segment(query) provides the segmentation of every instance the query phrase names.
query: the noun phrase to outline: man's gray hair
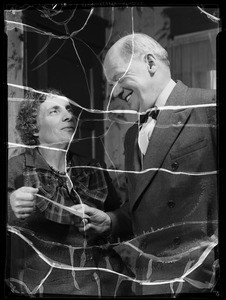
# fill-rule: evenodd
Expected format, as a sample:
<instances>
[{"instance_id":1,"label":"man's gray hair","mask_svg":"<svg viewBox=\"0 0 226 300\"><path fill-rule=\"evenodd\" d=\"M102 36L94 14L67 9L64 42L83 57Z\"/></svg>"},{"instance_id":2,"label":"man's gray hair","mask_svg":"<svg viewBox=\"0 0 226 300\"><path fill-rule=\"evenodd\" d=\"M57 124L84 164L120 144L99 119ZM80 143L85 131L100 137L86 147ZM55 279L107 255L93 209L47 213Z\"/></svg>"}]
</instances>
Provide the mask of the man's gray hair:
<instances>
[{"instance_id":1,"label":"man's gray hair","mask_svg":"<svg viewBox=\"0 0 226 300\"><path fill-rule=\"evenodd\" d=\"M120 53L124 59L130 59L130 58L133 52L135 54L133 55L140 54L146 54L150 53L154 55L160 60L163 61L168 67L170 64L168 58L168 54L166 50L155 40L149 36L145 34L137 33L133 33L135 34L130 34L121 38L118 42L121 44Z\"/></svg>"}]
</instances>

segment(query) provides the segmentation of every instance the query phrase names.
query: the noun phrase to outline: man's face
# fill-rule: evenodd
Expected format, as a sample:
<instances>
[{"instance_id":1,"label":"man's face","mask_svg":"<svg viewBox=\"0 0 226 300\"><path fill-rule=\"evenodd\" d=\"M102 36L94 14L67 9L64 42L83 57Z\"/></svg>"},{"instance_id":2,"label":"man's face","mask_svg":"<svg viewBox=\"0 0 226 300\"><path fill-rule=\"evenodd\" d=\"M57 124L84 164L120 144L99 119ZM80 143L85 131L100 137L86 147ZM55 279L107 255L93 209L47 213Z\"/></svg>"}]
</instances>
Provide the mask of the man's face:
<instances>
[{"instance_id":1,"label":"man's face","mask_svg":"<svg viewBox=\"0 0 226 300\"><path fill-rule=\"evenodd\" d=\"M106 77L109 83L113 88L113 97L117 97L127 102L130 109L139 112L144 112L154 104L155 99L151 100L153 82L152 78L149 72L149 68L143 57L134 57L130 65L130 61L126 62L121 56L117 48L113 46L108 53L104 63L105 73Z\"/></svg>"},{"instance_id":2,"label":"man's face","mask_svg":"<svg viewBox=\"0 0 226 300\"><path fill-rule=\"evenodd\" d=\"M71 139L75 129L75 119L73 115L69 101L66 97L47 96L47 98L40 106L38 117L38 122L39 128L38 137L40 144L46 144L53 147L56 146L63 146L67 145L70 140Z\"/></svg>"}]
</instances>

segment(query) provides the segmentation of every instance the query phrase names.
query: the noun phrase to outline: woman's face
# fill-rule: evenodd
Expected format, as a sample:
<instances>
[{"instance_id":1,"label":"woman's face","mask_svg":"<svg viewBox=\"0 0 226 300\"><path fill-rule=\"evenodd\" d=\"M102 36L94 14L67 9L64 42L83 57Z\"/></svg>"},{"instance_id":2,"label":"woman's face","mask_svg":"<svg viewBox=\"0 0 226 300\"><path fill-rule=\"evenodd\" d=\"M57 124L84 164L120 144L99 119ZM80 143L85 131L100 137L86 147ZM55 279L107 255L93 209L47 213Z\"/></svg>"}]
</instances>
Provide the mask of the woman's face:
<instances>
[{"instance_id":1,"label":"woman's face","mask_svg":"<svg viewBox=\"0 0 226 300\"><path fill-rule=\"evenodd\" d=\"M39 143L43 145L43 144L47 145L51 147L60 146L64 146L68 144L72 138L76 125L75 117L72 112L71 106L67 98L62 96L54 96L50 95L52 96L47 96L47 98L40 106L38 117L38 124L39 130L37 134L36 134L39 140Z\"/></svg>"}]
</instances>

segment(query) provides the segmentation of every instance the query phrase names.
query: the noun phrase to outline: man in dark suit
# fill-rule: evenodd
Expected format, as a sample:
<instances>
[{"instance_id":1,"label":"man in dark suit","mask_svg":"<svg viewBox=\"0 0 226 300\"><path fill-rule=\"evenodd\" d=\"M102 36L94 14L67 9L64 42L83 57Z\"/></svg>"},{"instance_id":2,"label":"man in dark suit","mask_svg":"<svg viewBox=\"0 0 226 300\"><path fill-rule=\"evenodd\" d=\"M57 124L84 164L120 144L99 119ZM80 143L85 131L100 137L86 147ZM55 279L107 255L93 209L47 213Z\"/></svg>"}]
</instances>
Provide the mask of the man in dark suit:
<instances>
[{"instance_id":1,"label":"man in dark suit","mask_svg":"<svg viewBox=\"0 0 226 300\"><path fill-rule=\"evenodd\" d=\"M105 213L84 205L75 206L76 209L83 211L91 217L85 226L81 226L80 230L92 234L110 233L114 235L125 237L132 232L136 237L146 233L153 232L149 240L139 246L143 253L157 257L171 257L171 262L176 260L174 255L181 255L178 261L182 261L189 252L187 263L194 261L197 263L186 277L186 263L183 270L174 265L166 271L160 268L152 271L156 274L155 280L159 281L168 279L183 278L183 287L178 287L178 291L185 292L196 292L213 291L216 281L216 267L218 263L216 255L218 210L217 189L217 168L216 106L215 91L189 88L180 81L175 82L171 78L171 74L166 50L154 40L145 34L136 34L123 37L112 46L106 55L104 63L105 73L109 84L113 86L112 93L114 97L118 97L127 102L131 110L135 110L141 115L145 113L145 123L138 121L128 131L125 138L125 170L127 175L129 200L114 212ZM149 294L170 293L170 283L167 285L145 285L142 290L137 289L137 294ZM143 280L147 280L146 273L142 274L142 266L136 275ZM209 251L198 248L207 241Z\"/></svg>"}]
</instances>

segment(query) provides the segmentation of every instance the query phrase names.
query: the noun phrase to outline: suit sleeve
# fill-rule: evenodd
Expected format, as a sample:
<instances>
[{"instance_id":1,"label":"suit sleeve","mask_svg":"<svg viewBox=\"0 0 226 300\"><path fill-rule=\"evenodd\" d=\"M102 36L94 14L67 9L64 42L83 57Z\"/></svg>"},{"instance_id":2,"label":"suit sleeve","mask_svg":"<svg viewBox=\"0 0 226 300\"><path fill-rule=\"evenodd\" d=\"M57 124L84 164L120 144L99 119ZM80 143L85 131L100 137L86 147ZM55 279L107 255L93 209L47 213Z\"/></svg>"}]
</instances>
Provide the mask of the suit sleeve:
<instances>
[{"instance_id":1,"label":"suit sleeve","mask_svg":"<svg viewBox=\"0 0 226 300\"><path fill-rule=\"evenodd\" d=\"M104 176L107 184L108 190L108 194L106 200L104 204L104 207L105 211L112 211L120 207L121 201L119 196L112 182L112 180L108 172L106 171L104 171ZM106 168L106 165L105 166Z\"/></svg>"},{"instance_id":2,"label":"suit sleeve","mask_svg":"<svg viewBox=\"0 0 226 300\"><path fill-rule=\"evenodd\" d=\"M111 231L113 236L118 236L125 239L133 236L132 221L130 210L130 206L129 199L127 199L127 201L119 208L112 212L107 212L110 217L112 222L111 225L112 226ZM127 156L126 156L130 148L126 149L129 145L128 140L128 136L130 133L130 129L129 129L126 134L125 143L124 142L125 156L125 170L129 169L128 168L127 163Z\"/></svg>"},{"instance_id":3,"label":"suit sleeve","mask_svg":"<svg viewBox=\"0 0 226 300\"><path fill-rule=\"evenodd\" d=\"M121 203L120 198L115 188L111 178L107 170L107 167L105 163L106 162L93 160L95 163L95 165L100 165L103 170L98 170L98 172L101 172L104 177L104 184L108 185L107 186L107 195L106 199L104 203L104 211L112 211L118 208L119 208Z\"/></svg>"},{"instance_id":4,"label":"suit sleeve","mask_svg":"<svg viewBox=\"0 0 226 300\"><path fill-rule=\"evenodd\" d=\"M114 236L120 237L124 239L128 239L129 238L133 235L131 219L130 214L129 206L129 202L126 202L119 208L114 211L110 212L107 212L107 213L111 219L111 234Z\"/></svg>"}]
</instances>

